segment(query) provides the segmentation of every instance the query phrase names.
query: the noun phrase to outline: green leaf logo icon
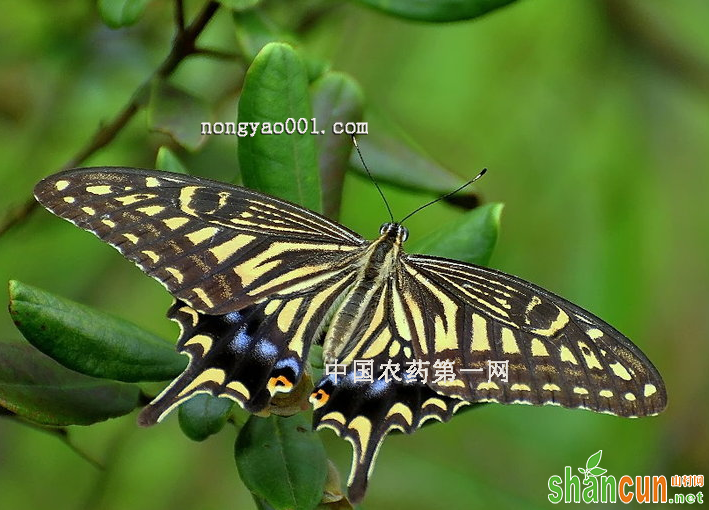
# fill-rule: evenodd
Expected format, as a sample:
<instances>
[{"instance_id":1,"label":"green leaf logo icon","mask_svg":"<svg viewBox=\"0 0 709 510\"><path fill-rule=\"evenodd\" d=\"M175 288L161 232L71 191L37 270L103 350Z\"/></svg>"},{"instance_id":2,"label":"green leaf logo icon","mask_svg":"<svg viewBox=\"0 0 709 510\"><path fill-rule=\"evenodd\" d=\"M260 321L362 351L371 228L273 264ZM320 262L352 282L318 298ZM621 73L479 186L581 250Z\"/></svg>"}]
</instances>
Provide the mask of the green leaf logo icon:
<instances>
[{"instance_id":1,"label":"green leaf logo icon","mask_svg":"<svg viewBox=\"0 0 709 510\"><path fill-rule=\"evenodd\" d=\"M591 477L596 477L603 474L608 470L598 467L599 466L602 454L602 450L600 450L588 458L586 462L586 468L578 468L578 471L582 474L584 474L584 483Z\"/></svg>"}]
</instances>

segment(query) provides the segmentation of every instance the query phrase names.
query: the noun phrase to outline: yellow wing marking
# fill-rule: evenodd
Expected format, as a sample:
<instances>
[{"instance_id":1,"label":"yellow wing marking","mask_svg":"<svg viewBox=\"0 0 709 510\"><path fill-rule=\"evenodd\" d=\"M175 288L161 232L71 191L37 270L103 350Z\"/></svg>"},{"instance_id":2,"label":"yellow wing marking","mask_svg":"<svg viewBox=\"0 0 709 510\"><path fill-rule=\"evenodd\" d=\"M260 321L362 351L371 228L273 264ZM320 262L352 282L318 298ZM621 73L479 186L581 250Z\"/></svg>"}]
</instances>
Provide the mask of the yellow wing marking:
<instances>
[{"instance_id":1,"label":"yellow wing marking","mask_svg":"<svg viewBox=\"0 0 709 510\"><path fill-rule=\"evenodd\" d=\"M361 342L367 342L370 338L383 322L385 314L385 305L387 294L385 291L381 293L373 315L365 332L363 333ZM386 327L384 330L367 350L363 357L373 357L383 351L389 339L391 339L391 334ZM360 345L357 345L356 351L360 350Z\"/></svg>"},{"instance_id":2,"label":"yellow wing marking","mask_svg":"<svg viewBox=\"0 0 709 510\"><path fill-rule=\"evenodd\" d=\"M275 268L283 262L279 257L291 251L307 250L318 251L341 251L354 249L357 247L348 247L332 244L296 243L286 242L276 242L262 252L239 265L234 268L234 270L241 280L244 287L248 286L259 277L268 271Z\"/></svg>"},{"instance_id":3,"label":"yellow wing marking","mask_svg":"<svg viewBox=\"0 0 709 510\"><path fill-rule=\"evenodd\" d=\"M192 289L194 293L198 296L207 307L212 308L214 305L212 301L203 289L199 287L196 287Z\"/></svg>"},{"instance_id":4,"label":"yellow wing marking","mask_svg":"<svg viewBox=\"0 0 709 510\"><path fill-rule=\"evenodd\" d=\"M65 180L58 180L60 181L56 181L55 186L58 191L62 191L68 187L70 183L69 181Z\"/></svg>"},{"instance_id":5,"label":"yellow wing marking","mask_svg":"<svg viewBox=\"0 0 709 510\"><path fill-rule=\"evenodd\" d=\"M171 275L174 277L178 284L182 283L184 279L184 276L182 272L175 268L171 267L165 267L164 269Z\"/></svg>"},{"instance_id":6,"label":"yellow wing marking","mask_svg":"<svg viewBox=\"0 0 709 510\"><path fill-rule=\"evenodd\" d=\"M85 206L86 207L82 207L82 211L87 214L92 216L96 214L96 210L91 207Z\"/></svg>"},{"instance_id":7,"label":"yellow wing marking","mask_svg":"<svg viewBox=\"0 0 709 510\"><path fill-rule=\"evenodd\" d=\"M436 406L445 411L446 410L446 406L444 401L438 398L432 397L423 402L422 409L430 405Z\"/></svg>"},{"instance_id":8,"label":"yellow wing marking","mask_svg":"<svg viewBox=\"0 0 709 510\"><path fill-rule=\"evenodd\" d=\"M353 430L357 432L359 447L358 449L363 453L365 450L370 438L372 429L372 422L366 417L360 415L351 420L348 426L348 430Z\"/></svg>"},{"instance_id":9,"label":"yellow wing marking","mask_svg":"<svg viewBox=\"0 0 709 510\"><path fill-rule=\"evenodd\" d=\"M146 180L146 187L158 187L160 184L157 178L153 177L147 177Z\"/></svg>"},{"instance_id":10,"label":"yellow wing marking","mask_svg":"<svg viewBox=\"0 0 709 510\"><path fill-rule=\"evenodd\" d=\"M512 330L503 326L501 334L503 352L509 354L519 354L520 352L516 339Z\"/></svg>"},{"instance_id":11,"label":"yellow wing marking","mask_svg":"<svg viewBox=\"0 0 709 510\"><path fill-rule=\"evenodd\" d=\"M220 385L223 384L226 376L225 371L217 368L209 368L201 373L187 386L178 394L178 398L188 394L198 387L210 382Z\"/></svg>"},{"instance_id":12,"label":"yellow wing marking","mask_svg":"<svg viewBox=\"0 0 709 510\"><path fill-rule=\"evenodd\" d=\"M195 246L206 241L207 240L212 238L215 234L219 232L219 229L215 227L205 227L196 231L186 234L187 239Z\"/></svg>"},{"instance_id":13,"label":"yellow wing marking","mask_svg":"<svg viewBox=\"0 0 709 510\"><path fill-rule=\"evenodd\" d=\"M402 403L398 402L393 405L388 412L385 418L386 419L398 414L406 421L408 425L412 425L413 417L412 411L409 407Z\"/></svg>"},{"instance_id":14,"label":"yellow wing marking","mask_svg":"<svg viewBox=\"0 0 709 510\"><path fill-rule=\"evenodd\" d=\"M477 385L476 389L479 390L498 390L499 386L494 382L490 381L491 382L482 382Z\"/></svg>"},{"instance_id":15,"label":"yellow wing marking","mask_svg":"<svg viewBox=\"0 0 709 510\"><path fill-rule=\"evenodd\" d=\"M170 230L175 230L190 222L189 218L183 217L172 217L174 218L164 219L163 222Z\"/></svg>"},{"instance_id":16,"label":"yellow wing marking","mask_svg":"<svg viewBox=\"0 0 709 510\"><path fill-rule=\"evenodd\" d=\"M628 371L620 362L616 362L609 365L615 375L624 380L628 381L632 379L632 377Z\"/></svg>"},{"instance_id":17,"label":"yellow wing marking","mask_svg":"<svg viewBox=\"0 0 709 510\"><path fill-rule=\"evenodd\" d=\"M159 255L153 251L149 250L145 250L141 252L150 258L153 263L156 264L159 260Z\"/></svg>"},{"instance_id":18,"label":"yellow wing marking","mask_svg":"<svg viewBox=\"0 0 709 510\"><path fill-rule=\"evenodd\" d=\"M533 338L531 344L531 351L533 356L549 356L549 353L544 344L538 338Z\"/></svg>"},{"instance_id":19,"label":"yellow wing marking","mask_svg":"<svg viewBox=\"0 0 709 510\"><path fill-rule=\"evenodd\" d=\"M645 397L649 397L651 396L657 392L657 388L652 384L646 384L644 388L644 393L643 393Z\"/></svg>"},{"instance_id":20,"label":"yellow wing marking","mask_svg":"<svg viewBox=\"0 0 709 510\"><path fill-rule=\"evenodd\" d=\"M419 347L423 356L428 355L428 347L426 342L426 338L424 326L424 318L418 305L413 297L408 292L404 296L415 329Z\"/></svg>"},{"instance_id":21,"label":"yellow wing marking","mask_svg":"<svg viewBox=\"0 0 709 510\"><path fill-rule=\"evenodd\" d=\"M190 203L195 193L199 188L199 186L186 186L181 189L179 197L179 204L181 209L186 213L195 216L199 216L196 210L190 207Z\"/></svg>"},{"instance_id":22,"label":"yellow wing marking","mask_svg":"<svg viewBox=\"0 0 709 510\"><path fill-rule=\"evenodd\" d=\"M516 383L511 385L510 389L514 391L531 391L531 387L526 384Z\"/></svg>"},{"instance_id":23,"label":"yellow wing marking","mask_svg":"<svg viewBox=\"0 0 709 510\"><path fill-rule=\"evenodd\" d=\"M592 328L588 330L587 329L586 333L591 339L595 340L602 337L603 336L603 332L599 329L595 328Z\"/></svg>"},{"instance_id":24,"label":"yellow wing marking","mask_svg":"<svg viewBox=\"0 0 709 510\"><path fill-rule=\"evenodd\" d=\"M402 298L395 284L391 286L392 292L393 314L396 329L399 337L410 342L412 339L411 331L408 322L405 310L403 305Z\"/></svg>"},{"instance_id":25,"label":"yellow wing marking","mask_svg":"<svg viewBox=\"0 0 709 510\"><path fill-rule=\"evenodd\" d=\"M636 396L632 393L631 392L627 392L624 396L626 400L631 401L631 402L636 400Z\"/></svg>"},{"instance_id":26,"label":"yellow wing marking","mask_svg":"<svg viewBox=\"0 0 709 510\"><path fill-rule=\"evenodd\" d=\"M567 325L570 319L568 315L561 309L557 307L559 312L556 318L551 323L547 328L541 328L531 329L530 332L542 336L551 336L555 333L560 330Z\"/></svg>"},{"instance_id":27,"label":"yellow wing marking","mask_svg":"<svg viewBox=\"0 0 709 510\"><path fill-rule=\"evenodd\" d=\"M238 251L257 238L254 236L243 234L239 234L225 242L209 249L209 250L216 259L218 264L220 264L225 260L233 255Z\"/></svg>"},{"instance_id":28,"label":"yellow wing marking","mask_svg":"<svg viewBox=\"0 0 709 510\"><path fill-rule=\"evenodd\" d=\"M268 316L272 315L278 308L282 302L281 300L275 299L271 299L266 305L264 309L264 313L267 317Z\"/></svg>"},{"instance_id":29,"label":"yellow wing marking","mask_svg":"<svg viewBox=\"0 0 709 510\"><path fill-rule=\"evenodd\" d=\"M456 329L456 315L459 307L450 299L439 291L427 278L417 272L415 277L422 285L428 289L435 298L439 301L443 308L443 316L437 315L434 319L434 347L437 353L446 350L454 350L458 348L458 341Z\"/></svg>"},{"instance_id":30,"label":"yellow wing marking","mask_svg":"<svg viewBox=\"0 0 709 510\"><path fill-rule=\"evenodd\" d=\"M553 391L561 391L561 389L558 385L551 383L547 383L542 386L542 390Z\"/></svg>"},{"instance_id":31,"label":"yellow wing marking","mask_svg":"<svg viewBox=\"0 0 709 510\"><path fill-rule=\"evenodd\" d=\"M279 329L285 334L291 327L296 317L296 314L304 298L296 298L287 303L280 312L277 318L277 324Z\"/></svg>"},{"instance_id":32,"label":"yellow wing marking","mask_svg":"<svg viewBox=\"0 0 709 510\"><path fill-rule=\"evenodd\" d=\"M122 235L129 241L134 244L137 244L139 240L139 239L136 235L129 233L123 233Z\"/></svg>"},{"instance_id":33,"label":"yellow wing marking","mask_svg":"<svg viewBox=\"0 0 709 510\"><path fill-rule=\"evenodd\" d=\"M591 369L597 369L602 370L602 366L597 358L593 352L589 348L587 344L583 342L578 342L587 367Z\"/></svg>"},{"instance_id":34,"label":"yellow wing marking","mask_svg":"<svg viewBox=\"0 0 709 510\"><path fill-rule=\"evenodd\" d=\"M375 340L362 355L365 358L373 358L380 354L387 346L393 337L389 328L384 328ZM395 344L399 344L399 342L394 342Z\"/></svg>"},{"instance_id":35,"label":"yellow wing marking","mask_svg":"<svg viewBox=\"0 0 709 510\"><path fill-rule=\"evenodd\" d=\"M65 196L63 200L67 203L73 204L76 200L75 198L71 196L67 196L66 198Z\"/></svg>"},{"instance_id":36,"label":"yellow wing marking","mask_svg":"<svg viewBox=\"0 0 709 510\"><path fill-rule=\"evenodd\" d=\"M489 351L490 347L487 330L487 320L480 315L479 314L472 313L472 334L471 351Z\"/></svg>"},{"instance_id":37,"label":"yellow wing marking","mask_svg":"<svg viewBox=\"0 0 709 510\"><path fill-rule=\"evenodd\" d=\"M87 186L86 191L92 194L99 195L103 195L112 193L112 189L111 186L105 185L99 185L95 186Z\"/></svg>"},{"instance_id":38,"label":"yellow wing marking","mask_svg":"<svg viewBox=\"0 0 709 510\"><path fill-rule=\"evenodd\" d=\"M160 213L165 210L165 206L153 205L139 208L138 207L137 211L149 216L154 216Z\"/></svg>"},{"instance_id":39,"label":"yellow wing marking","mask_svg":"<svg viewBox=\"0 0 709 510\"><path fill-rule=\"evenodd\" d=\"M124 205L131 205L138 202L150 199L156 198L158 195L145 193L141 194L137 194L123 196L115 197L115 200L122 203Z\"/></svg>"},{"instance_id":40,"label":"yellow wing marking","mask_svg":"<svg viewBox=\"0 0 709 510\"><path fill-rule=\"evenodd\" d=\"M601 390L599 393L600 396L606 398L612 398L613 396L613 392L609 390Z\"/></svg>"},{"instance_id":41,"label":"yellow wing marking","mask_svg":"<svg viewBox=\"0 0 709 510\"><path fill-rule=\"evenodd\" d=\"M584 395L588 395L589 393L589 392L586 388L580 387L574 387L573 391L575 394Z\"/></svg>"},{"instance_id":42,"label":"yellow wing marking","mask_svg":"<svg viewBox=\"0 0 709 510\"><path fill-rule=\"evenodd\" d=\"M101 219L102 223L110 228L114 228L116 227L116 223L114 221L107 219Z\"/></svg>"},{"instance_id":43,"label":"yellow wing marking","mask_svg":"<svg viewBox=\"0 0 709 510\"><path fill-rule=\"evenodd\" d=\"M195 327L199 321L199 317L196 311L190 307L188 306L184 306L179 308L179 311L186 313L191 316L191 322L193 327Z\"/></svg>"},{"instance_id":44,"label":"yellow wing marking","mask_svg":"<svg viewBox=\"0 0 709 510\"><path fill-rule=\"evenodd\" d=\"M202 346L203 353L207 353L211 348L213 344L213 339L207 335L199 334L190 338L184 345L186 346L196 344Z\"/></svg>"},{"instance_id":45,"label":"yellow wing marking","mask_svg":"<svg viewBox=\"0 0 709 510\"><path fill-rule=\"evenodd\" d=\"M465 389L466 385L462 380L458 379L446 380L443 379L437 382L436 381L436 385L440 387L461 387Z\"/></svg>"},{"instance_id":46,"label":"yellow wing marking","mask_svg":"<svg viewBox=\"0 0 709 510\"><path fill-rule=\"evenodd\" d=\"M241 395L247 400L250 398L250 393L247 387L242 383L238 381L234 381L227 383L226 388L230 389Z\"/></svg>"},{"instance_id":47,"label":"yellow wing marking","mask_svg":"<svg viewBox=\"0 0 709 510\"><path fill-rule=\"evenodd\" d=\"M486 285L487 281L481 279L466 273L455 270L449 266L445 269L467 280L475 279L480 280L473 283L466 283L462 285L451 279L446 275L440 274L447 282L472 301L476 302L498 315L498 318L512 325L512 323L504 319L509 319L509 313L503 309L506 302L503 298L501 303L503 308L501 308L490 301L491 300L481 298L480 295L473 293L468 290L474 288L490 297L489 293L484 291L485 288L504 295L505 296L511 296L503 292L496 288L491 288Z\"/></svg>"},{"instance_id":48,"label":"yellow wing marking","mask_svg":"<svg viewBox=\"0 0 709 510\"><path fill-rule=\"evenodd\" d=\"M340 286L338 282L327 289L315 295L310 302L300 321L298 328L293 336L293 339L289 345L290 348L299 355L303 355L304 346L303 337L308 326L313 316L325 300L326 301L330 296L330 295L339 290Z\"/></svg>"},{"instance_id":49,"label":"yellow wing marking","mask_svg":"<svg viewBox=\"0 0 709 510\"><path fill-rule=\"evenodd\" d=\"M331 266L325 265L319 265L317 266L307 266L301 267L288 271L256 288L249 291L249 295L258 295L278 286L296 279L301 278L310 274L320 274L313 278L306 279L294 285L288 286L288 293L296 293L310 288L314 286L318 283L331 277L333 272L325 272Z\"/></svg>"},{"instance_id":50,"label":"yellow wing marking","mask_svg":"<svg viewBox=\"0 0 709 510\"><path fill-rule=\"evenodd\" d=\"M526 308L524 313L525 317L525 322L530 325L529 315L534 307L542 303L541 299L537 296L535 295L532 299L528 304Z\"/></svg>"},{"instance_id":51,"label":"yellow wing marking","mask_svg":"<svg viewBox=\"0 0 709 510\"><path fill-rule=\"evenodd\" d=\"M343 414L339 412L334 411L327 414L322 417L321 421L334 421L342 425L346 424L346 419Z\"/></svg>"},{"instance_id":52,"label":"yellow wing marking","mask_svg":"<svg viewBox=\"0 0 709 510\"><path fill-rule=\"evenodd\" d=\"M562 346L560 350L560 356L562 361L570 362L574 365L578 365L578 361L569 348L565 346Z\"/></svg>"}]
</instances>

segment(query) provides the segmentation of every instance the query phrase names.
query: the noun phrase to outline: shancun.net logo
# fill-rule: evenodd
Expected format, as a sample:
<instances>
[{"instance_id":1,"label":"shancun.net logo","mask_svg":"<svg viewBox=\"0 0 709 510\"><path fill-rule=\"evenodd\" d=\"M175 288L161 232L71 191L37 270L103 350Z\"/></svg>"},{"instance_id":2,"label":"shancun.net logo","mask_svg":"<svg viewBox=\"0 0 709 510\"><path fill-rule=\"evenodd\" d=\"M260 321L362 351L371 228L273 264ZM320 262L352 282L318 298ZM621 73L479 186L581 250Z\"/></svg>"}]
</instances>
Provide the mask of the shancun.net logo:
<instances>
[{"instance_id":1,"label":"shancun.net logo","mask_svg":"<svg viewBox=\"0 0 709 510\"><path fill-rule=\"evenodd\" d=\"M634 499L640 503L703 503L703 495L701 491L675 494L668 498L668 483L666 476L640 476L632 477L625 474L617 479L612 475L606 475L607 470L601 467L602 449L587 458L585 468L577 468L582 477L575 474L570 466L565 466L563 479L560 475L552 475L548 481L549 494L548 498L551 503L614 503L618 500L624 503L630 503ZM672 475L670 487L704 487L704 475Z\"/></svg>"}]
</instances>

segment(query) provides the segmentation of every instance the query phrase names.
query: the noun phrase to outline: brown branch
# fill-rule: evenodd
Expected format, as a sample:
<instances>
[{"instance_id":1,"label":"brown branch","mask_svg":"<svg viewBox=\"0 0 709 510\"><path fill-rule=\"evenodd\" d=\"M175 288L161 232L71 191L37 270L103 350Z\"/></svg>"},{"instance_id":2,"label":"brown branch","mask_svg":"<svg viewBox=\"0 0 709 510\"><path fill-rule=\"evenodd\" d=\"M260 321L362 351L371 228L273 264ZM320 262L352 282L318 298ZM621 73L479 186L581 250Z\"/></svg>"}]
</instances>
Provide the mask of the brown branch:
<instances>
[{"instance_id":1,"label":"brown branch","mask_svg":"<svg viewBox=\"0 0 709 510\"><path fill-rule=\"evenodd\" d=\"M5 408L0 407L0 416L5 416L17 423L48 434L57 438L75 453L94 467L99 470L104 470L103 465L75 444L71 438L69 429L66 427L60 427L44 425L36 423Z\"/></svg>"},{"instance_id":2,"label":"brown branch","mask_svg":"<svg viewBox=\"0 0 709 510\"><path fill-rule=\"evenodd\" d=\"M60 167L60 171L76 167L89 157L112 141L134 116L146 103L151 84L155 78L164 78L170 75L184 59L196 52L196 40L219 8L218 2L210 1L198 15L191 24L182 30L178 29L170 52L152 75L136 89L128 102L111 121L98 129L89 142L64 164ZM4 235L9 230L26 219L36 207L38 203L31 197L22 205L9 212L0 226L0 236Z\"/></svg>"},{"instance_id":3,"label":"brown branch","mask_svg":"<svg viewBox=\"0 0 709 510\"><path fill-rule=\"evenodd\" d=\"M195 50L195 54L210 57L218 60L222 60L234 62L243 62L243 55L239 53L235 52L229 52L216 49L208 48L198 48Z\"/></svg>"},{"instance_id":4,"label":"brown branch","mask_svg":"<svg viewBox=\"0 0 709 510\"><path fill-rule=\"evenodd\" d=\"M183 0L175 0L175 20L177 31L178 36L185 31L185 24L184 7Z\"/></svg>"}]
</instances>

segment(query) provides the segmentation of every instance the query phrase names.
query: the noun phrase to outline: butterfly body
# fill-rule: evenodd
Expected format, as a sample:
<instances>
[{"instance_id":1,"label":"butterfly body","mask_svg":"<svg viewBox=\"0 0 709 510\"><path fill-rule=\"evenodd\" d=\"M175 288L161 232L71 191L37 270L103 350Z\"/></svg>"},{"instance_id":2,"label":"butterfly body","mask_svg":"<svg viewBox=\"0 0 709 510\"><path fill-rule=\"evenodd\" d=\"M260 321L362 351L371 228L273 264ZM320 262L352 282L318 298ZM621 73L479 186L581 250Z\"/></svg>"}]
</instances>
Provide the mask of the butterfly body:
<instances>
[{"instance_id":1,"label":"butterfly body","mask_svg":"<svg viewBox=\"0 0 709 510\"><path fill-rule=\"evenodd\" d=\"M359 265L351 270L357 273L356 283L352 286L333 316L323 343L323 357L326 363L335 363L347 355L351 346L349 339L361 337L365 332L357 330L364 328L362 317L366 318L367 312L374 304L372 300L376 294L396 277L396 271L402 251L402 244L408 235L406 228L397 224L384 224L380 230L380 237L367 245L359 259Z\"/></svg>"},{"instance_id":2,"label":"butterfly body","mask_svg":"<svg viewBox=\"0 0 709 510\"><path fill-rule=\"evenodd\" d=\"M370 242L343 226L305 208L248 189L190 176L130 168L91 168L68 171L46 178L35 187L35 196L48 210L107 241L177 298L167 315L182 327L177 349L191 358L187 369L142 411L139 420L144 425L156 424L178 405L198 392L229 397L251 412L265 412L276 394L290 392L302 380L311 345L322 342L324 362L344 366L342 375L325 374L310 395L316 428L330 428L353 444L353 464L349 484L352 501L362 499L379 446L390 430L414 431L429 419L445 421L462 405L488 402L560 405L631 417L654 415L665 409L666 395L661 376L645 355L620 332L589 312L536 285L495 270L438 257L406 254L402 248L409 232L398 223L384 223L378 238ZM503 362L508 370L503 380L483 375L494 363ZM446 377L421 378L437 367L446 369ZM396 366L401 370L396 377L389 377ZM415 377L406 369L419 367Z\"/></svg>"}]
</instances>

